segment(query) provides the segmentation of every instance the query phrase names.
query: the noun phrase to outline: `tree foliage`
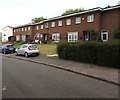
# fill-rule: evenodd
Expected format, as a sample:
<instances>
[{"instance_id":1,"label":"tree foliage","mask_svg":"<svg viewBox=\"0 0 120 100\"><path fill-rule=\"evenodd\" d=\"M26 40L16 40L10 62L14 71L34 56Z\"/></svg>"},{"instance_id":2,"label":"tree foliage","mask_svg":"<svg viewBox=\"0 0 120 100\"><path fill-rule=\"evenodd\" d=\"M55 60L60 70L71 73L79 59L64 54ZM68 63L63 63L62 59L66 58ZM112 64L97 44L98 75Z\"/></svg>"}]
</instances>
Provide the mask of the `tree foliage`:
<instances>
[{"instance_id":1,"label":"tree foliage","mask_svg":"<svg viewBox=\"0 0 120 100\"><path fill-rule=\"evenodd\" d=\"M31 20L33 22L31 23L36 23L42 21L43 20L47 20L47 18L41 17L37 18L35 18Z\"/></svg>"},{"instance_id":2,"label":"tree foliage","mask_svg":"<svg viewBox=\"0 0 120 100\"><path fill-rule=\"evenodd\" d=\"M70 9L65 11L62 15L62 16L71 14L80 12L84 11L84 8L77 8L75 9Z\"/></svg>"}]
</instances>

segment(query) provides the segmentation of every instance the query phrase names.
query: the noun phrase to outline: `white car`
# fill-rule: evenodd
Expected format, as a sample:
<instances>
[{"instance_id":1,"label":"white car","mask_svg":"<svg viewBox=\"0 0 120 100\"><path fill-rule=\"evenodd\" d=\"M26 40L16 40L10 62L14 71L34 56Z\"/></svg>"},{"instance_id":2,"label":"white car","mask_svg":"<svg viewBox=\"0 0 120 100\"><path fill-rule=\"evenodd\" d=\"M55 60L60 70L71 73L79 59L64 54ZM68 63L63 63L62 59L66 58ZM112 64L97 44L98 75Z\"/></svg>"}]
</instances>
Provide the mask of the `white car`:
<instances>
[{"instance_id":1,"label":"white car","mask_svg":"<svg viewBox=\"0 0 120 100\"><path fill-rule=\"evenodd\" d=\"M38 49L37 45L33 44L26 44L22 45L18 48L15 50L17 56L18 55L24 55L26 57L31 56L29 55L38 56L39 54L39 47Z\"/></svg>"}]
</instances>

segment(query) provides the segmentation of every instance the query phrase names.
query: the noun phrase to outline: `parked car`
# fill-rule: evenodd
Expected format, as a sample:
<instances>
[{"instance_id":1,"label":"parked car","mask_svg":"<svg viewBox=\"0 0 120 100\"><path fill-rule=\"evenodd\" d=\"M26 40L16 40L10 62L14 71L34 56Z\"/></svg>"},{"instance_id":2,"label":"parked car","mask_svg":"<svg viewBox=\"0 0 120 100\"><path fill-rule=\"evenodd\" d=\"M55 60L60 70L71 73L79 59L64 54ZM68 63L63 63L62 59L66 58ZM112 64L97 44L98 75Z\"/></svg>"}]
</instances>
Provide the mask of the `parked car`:
<instances>
[{"instance_id":1,"label":"parked car","mask_svg":"<svg viewBox=\"0 0 120 100\"><path fill-rule=\"evenodd\" d=\"M39 54L39 49L37 45L33 44L25 44L23 45L22 45L18 48L16 50L16 55L24 55L26 57L31 56L29 55L34 56L38 56Z\"/></svg>"},{"instance_id":2,"label":"parked car","mask_svg":"<svg viewBox=\"0 0 120 100\"><path fill-rule=\"evenodd\" d=\"M0 43L0 54L2 51L2 45Z\"/></svg>"},{"instance_id":3,"label":"parked car","mask_svg":"<svg viewBox=\"0 0 120 100\"><path fill-rule=\"evenodd\" d=\"M15 53L15 47L11 44L5 44L0 47L1 48L1 52L5 54L8 53Z\"/></svg>"}]
</instances>

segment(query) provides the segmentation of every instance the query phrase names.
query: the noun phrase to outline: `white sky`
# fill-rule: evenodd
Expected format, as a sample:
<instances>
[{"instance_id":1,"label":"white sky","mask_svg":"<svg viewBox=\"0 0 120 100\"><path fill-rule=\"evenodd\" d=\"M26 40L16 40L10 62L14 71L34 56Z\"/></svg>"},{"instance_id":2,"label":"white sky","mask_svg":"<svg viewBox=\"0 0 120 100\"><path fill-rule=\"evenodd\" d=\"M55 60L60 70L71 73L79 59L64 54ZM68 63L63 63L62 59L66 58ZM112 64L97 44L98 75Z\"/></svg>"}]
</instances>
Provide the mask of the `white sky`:
<instances>
[{"instance_id":1,"label":"white sky","mask_svg":"<svg viewBox=\"0 0 120 100\"><path fill-rule=\"evenodd\" d=\"M36 17L40 17L42 16L46 18L50 18L54 17L59 16L67 10L71 8L72 9L79 8L81 7L85 9L85 10L90 9L97 7L105 7L109 5L112 6L117 5L119 0L0 0L0 32L2 28L8 25L13 27L16 26L23 25L31 22L31 18L32 19Z\"/></svg>"}]
</instances>

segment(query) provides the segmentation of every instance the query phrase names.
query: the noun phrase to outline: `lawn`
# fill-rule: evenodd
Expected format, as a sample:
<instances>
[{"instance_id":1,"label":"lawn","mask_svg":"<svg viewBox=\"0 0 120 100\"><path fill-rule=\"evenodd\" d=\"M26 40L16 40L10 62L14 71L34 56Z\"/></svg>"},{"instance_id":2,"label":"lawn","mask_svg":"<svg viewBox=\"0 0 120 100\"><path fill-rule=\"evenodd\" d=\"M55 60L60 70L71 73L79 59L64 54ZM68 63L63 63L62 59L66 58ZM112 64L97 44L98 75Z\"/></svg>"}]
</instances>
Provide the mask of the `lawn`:
<instances>
[{"instance_id":1,"label":"lawn","mask_svg":"<svg viewBox=\"0 0 120 100\"><path fill-rule=\"evenodd\" d=\"M40 54L43 55L50 55L58 53L56 51L56 49L57 45L55 44L37 44L40 50Z\"/></svg>"}]
</instances>

